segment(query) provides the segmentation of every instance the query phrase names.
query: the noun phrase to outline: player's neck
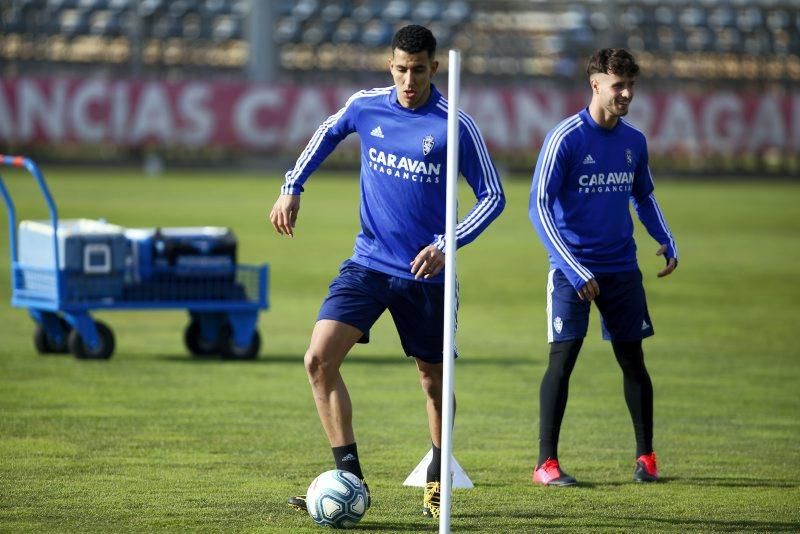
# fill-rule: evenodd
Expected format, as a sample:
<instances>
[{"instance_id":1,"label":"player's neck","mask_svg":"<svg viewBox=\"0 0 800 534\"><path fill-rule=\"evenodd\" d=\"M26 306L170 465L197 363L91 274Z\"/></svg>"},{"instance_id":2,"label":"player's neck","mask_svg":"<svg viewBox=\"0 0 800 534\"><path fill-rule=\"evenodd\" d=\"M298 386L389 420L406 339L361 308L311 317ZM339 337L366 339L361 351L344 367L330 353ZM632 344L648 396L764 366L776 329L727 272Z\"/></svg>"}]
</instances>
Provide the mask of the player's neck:
<instances>
[{"instance_id":1,"label":"player's neck","mask_svg":"<svg viewBox=\"0 0 800 534\"><path fill-rule=\"evenodd\" d=\"M592 100L588 109L590 115L595 122L601 127L607 129L612 129L619 123L619 116L612 114L603 108L596 100Z\"/></svg>"}]
</instances>

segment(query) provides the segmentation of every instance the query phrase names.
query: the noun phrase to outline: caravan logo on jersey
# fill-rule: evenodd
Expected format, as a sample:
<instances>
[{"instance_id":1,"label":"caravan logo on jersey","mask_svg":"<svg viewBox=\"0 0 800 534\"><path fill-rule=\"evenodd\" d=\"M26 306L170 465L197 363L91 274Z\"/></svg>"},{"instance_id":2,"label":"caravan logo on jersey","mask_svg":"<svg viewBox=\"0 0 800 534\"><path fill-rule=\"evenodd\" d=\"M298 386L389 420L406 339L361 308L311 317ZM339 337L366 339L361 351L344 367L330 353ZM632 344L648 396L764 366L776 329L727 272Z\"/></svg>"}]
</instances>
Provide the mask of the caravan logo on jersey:
<instances>
[{"instance_id":1,"label":"caravan logo on jersey","mask_svg":"<svg viewBox=\"0 0 800 534\"><path fill-rule=\"evenodd\" d=\"M615 193L620 192L627 193L631 192L634 179L635 173L631 171L585 174L578 177L578 193L583 194L606 193Z\"/></svg>"},{"instance_id":2,"label":"caravan logo on jersey","mask_svg":"<svg viewBox=\"0 0 800 534\"><path fill-rule=\"evenodd\" d=\"M434 136L428 135L423 138L422 146L423 148L423 153L426 157L430 153L433 148L435 144Z\"/></svg>"},{"instance_id":3,"label":"caravan logo on jersey","mask_svg":"<svg viewBox=\"0 0 800 534\"><path fill-rule=\"evenodd\" d=\"M411 182L433 184L439 184L440 178L442 163L429 163L404 156L398 156L392 153L386 153L373 147L368 149L369 167L374 171Z\"/></svg>"}]
</instances>

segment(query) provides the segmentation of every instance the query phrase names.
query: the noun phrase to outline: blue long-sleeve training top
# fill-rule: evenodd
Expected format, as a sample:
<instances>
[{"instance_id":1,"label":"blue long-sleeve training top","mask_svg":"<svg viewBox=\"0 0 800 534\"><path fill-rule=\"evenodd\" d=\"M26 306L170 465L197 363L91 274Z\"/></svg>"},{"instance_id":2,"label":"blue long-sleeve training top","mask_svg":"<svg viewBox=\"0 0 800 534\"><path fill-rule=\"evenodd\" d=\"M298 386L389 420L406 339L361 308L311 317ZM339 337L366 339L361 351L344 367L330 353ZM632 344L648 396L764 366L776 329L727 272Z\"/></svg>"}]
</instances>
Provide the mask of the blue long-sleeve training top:
<instances>
[{"instance_id":1,"label":"blue long-sleeve training top","mask_svg":"<svg viewBox=\"0 0 800 534\"><path fill-rule=\"evenodd\" d=\"M648 163L648 153L645 135L622 119L611 129L602 128L585 109L559 123L546 137L535 168L530 195L529 217L548 252L552 268L560 269L578 291L593 276L593 272L611 272L638 269L629 202L633 204L639 218L648 232L658 243L667 245L666 258L678 258L677 246L653 193L654 186Z\"/></svg>"},{"instance_id":2,"label":"blue long-sleeve training top","mask_svg":"<svg viewBox=\"0 0 800 534\"><path fill-rule=\"evenodd\" d=\"M360 198L361 231L356 238L352 261L369 268L392 275L412 279L410 264L422 248L432 244L443 251L445 247L446 183L447 100L432 86L430 98L423 106L413 110L402 107L397 101L395 87L366 90L354 94L340 110L322 123L301 154L293 169L287 172L281 194L300 194L307 179L346 136L354 132L359 134L361 147ZM470 243L501 213L505 204L504 191L481 134L471 117L459 110L459 170L474 191L477 202L456 227L457 248ZM421 281L443 283L443 273L435 278Z\"/></svg>"}]
</instances>

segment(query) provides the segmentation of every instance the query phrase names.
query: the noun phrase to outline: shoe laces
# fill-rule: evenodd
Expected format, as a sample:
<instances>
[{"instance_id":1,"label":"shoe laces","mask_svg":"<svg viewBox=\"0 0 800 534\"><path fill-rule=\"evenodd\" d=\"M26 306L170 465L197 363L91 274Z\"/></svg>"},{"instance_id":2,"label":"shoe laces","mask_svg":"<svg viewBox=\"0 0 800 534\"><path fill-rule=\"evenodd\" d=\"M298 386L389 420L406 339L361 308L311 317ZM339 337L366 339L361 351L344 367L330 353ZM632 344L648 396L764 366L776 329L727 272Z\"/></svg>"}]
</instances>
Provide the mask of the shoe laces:
<instances>
[{"instance_id":1,"label":"shoe laces","mask_svg":"<svg viewBox=\"0 0 800 534\"><path fill-rule=\"evenodd\" d=\"M545 472L549 477L553 478L557 478L561 476L561 472L560 467L558 460L552 458L548 458L539 468Z\"/></svg>"},{"instance_id":2,"label":"shoe laces","mask_svg":"<svg viewBox=\"0 0 800 534\"><path fill-rule=\"evenodd\" d=\"M425 487L423 499L423 504L431 513L433 517L438 518L440 513L440 493L441 485L439 481L432 482L428 482Z\"/></svg>"}]
</instances>

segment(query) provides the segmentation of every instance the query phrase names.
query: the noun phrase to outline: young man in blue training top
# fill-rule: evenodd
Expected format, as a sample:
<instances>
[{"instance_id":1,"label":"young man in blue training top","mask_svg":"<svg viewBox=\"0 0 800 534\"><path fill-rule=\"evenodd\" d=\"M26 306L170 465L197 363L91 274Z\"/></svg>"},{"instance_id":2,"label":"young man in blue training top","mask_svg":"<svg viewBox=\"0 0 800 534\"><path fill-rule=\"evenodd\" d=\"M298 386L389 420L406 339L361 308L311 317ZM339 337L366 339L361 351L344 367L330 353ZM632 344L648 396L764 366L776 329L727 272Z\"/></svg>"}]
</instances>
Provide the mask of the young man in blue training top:
<instances>
[{"instance_id":1,"label":"young man in blue training top","mask_svg":"<svg viewBox=\"0 0 800 534\"><path fill-rule=\"evenodd\" d=\"M361 91L353 95L342 108L320 126L287 176L269 218L278 233L293 236L304 182L346 135L358 132L361 146L360 203L361 230L356 238L353 256L342 264L321 307L304 360L318 413L330 444L337 468L352 472L363 480L352 424L352 406L339 367L354 344L368 339L369 329L387 308L392 315L406 355L415 358L424 395L434 453L428 472L423 501L423 514L439 517L439 489L444 298L444 243L446 188L447 101L430 81L439 67L435 58L436 40L428 28L412 25L401 28L394 36L389 67L395 86ZM458 247L471 243L502 211L505 201L503 189L480 132L469 116L460 111L459 170L473 189L478 202L456 228ZM305 496L291 497L288 504L304 510Z\"/></svg>"},{"instance_id":2,"label":"young man in blue training top","mask_svg":"<svg viewBox=\"0 0 800 534\"><path fill-rule=\"evenodd\" d=\"M551 267L547 285L548 340L550 344L549 363L540 387L540 415L539 456L533 475L533 483L555 486L573 486L577 481L560 469L557 451L560 428L567 402L569 378L586 334L591 302L595 302L601 314L604 339L611 341L614 353L624 375L624 395L633 421L636 443L636 459L633 478L639 482L655 482L659 477L652 445L653 423L653 393L651 381L643 360L642 339L655 333L647 309L641 273L638 268L629 201L648 232L661 245L656 254L665 257L666 266L657 276L664 277L673 272L678 264L677 246L654 195L645 136L622 118L626 115L634 93L634 81L639 69L632 55L624 49L601 49L590 58L587 71L593 96L589 106L558 124L546 137L535 168L530 196L529 216L549 254Z\"/></svg>"}]
</instances>

